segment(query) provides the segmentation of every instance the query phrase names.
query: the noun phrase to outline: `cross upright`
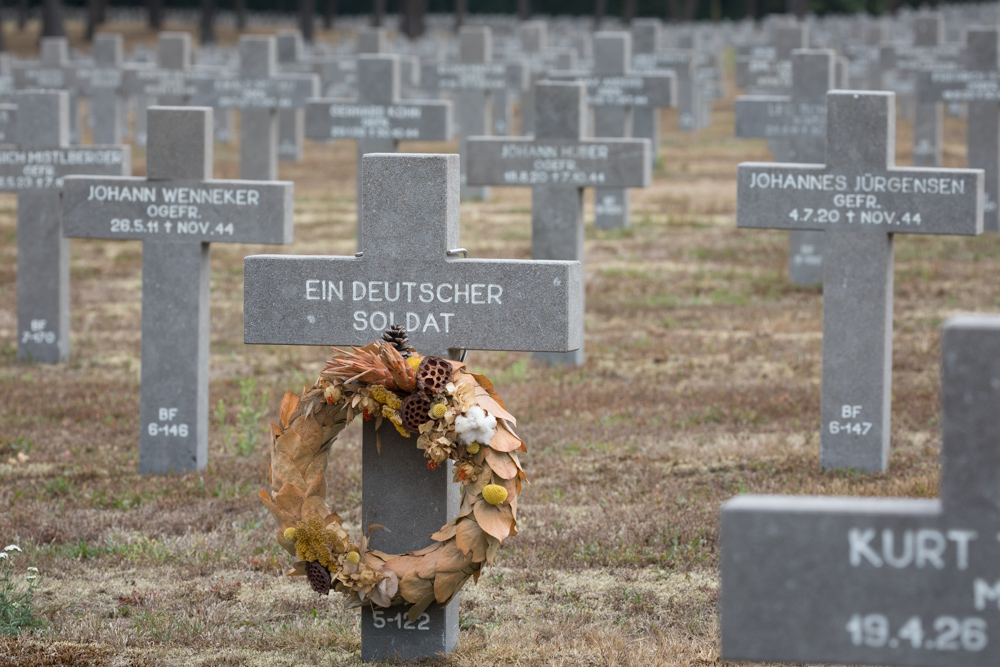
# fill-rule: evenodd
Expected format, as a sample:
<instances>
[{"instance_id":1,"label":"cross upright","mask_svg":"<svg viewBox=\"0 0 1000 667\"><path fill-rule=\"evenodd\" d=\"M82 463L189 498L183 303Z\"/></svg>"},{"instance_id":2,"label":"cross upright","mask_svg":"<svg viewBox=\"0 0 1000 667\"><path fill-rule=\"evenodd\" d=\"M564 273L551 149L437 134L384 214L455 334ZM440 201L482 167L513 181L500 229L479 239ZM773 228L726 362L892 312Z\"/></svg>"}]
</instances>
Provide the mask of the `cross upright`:
<instances>
[{"instance_id":1,"label":"cross upright","mask_svg":"<svg viewBox=\"0 0 1000 667\"><path fill-rule=\"evenodd\" d=\"M793 83L790 95L753 95L741 96L736 99L736 136L741 137L767 138L770 142L777 162L822 163L825 158L826 142L826 92L834 87L836 53L831 50L819 49L813 50L799 49L792 52L792 73ZM789 234L789 281L797 285L813 285L822 283L824 234L820 231L792 230Z\"/></svg>"},{"instance_id":2,"label":"cross upright","mask_svg":"<svg viewBox=\"0 0 1000 667\"><path fill-rule=\"evenodd\" d=\"M123 105L122 92L124 80L123 61L123 39L120 34L102 33L95 35L92 52L94 63L92 67L78 66L75 71L77 90L89 100L89 116L93 121L93 136L95 144L121 144L123 132Z\"/></svg>"},{"instance_id":3,"label":"cross upright","mask_svg":"<svg viewBox=\"0 0 1000 667\"><path fill-rule=\"evenodd\" d=\"M459 153L464 158L466 154L465 144L469 136L493 135L490 119L491 103L496 92L510 89L522 93L527 87L527 68L520 63L510 62L506 63L492 62L492 30L488 27L477 27L465 26L460 29L458 62L425 63L422 67L421 84L427 91L448 93L454 105L454 129L458 133L460 144ZM462 199L471 198L486 199L489 195L489 187L470 187L465 182L467 161L462 160Z\"/></svg>"},{"instance_id":4,"label":"cross upright","mask_svg":"<svg viewBox=\"0 0 1000 667\"><path fill-rule=\"evenodd\" d=\"M79 125L78 102L76 86L75 67L69 60L68 49L68 40L64 37L42 37L40 47L40 58L38 62L25 62L11 64L15 87L19 90L66 90L69 96L69 144L79 143Z\"/></svg>"},{"instance_id":5,"label":"cross upright","mask_svg":"<svg viewBox=\"0 0 1000 667\"><path fill-rule=\"evenodd\" d=\"M948 103L963 102L967 104L966 140L968 153L967 162L969 167L985 170L985 216L984 223L986 231L1000 231L1000 123L1000 42L1000 29L993 27L972 27L966 32L965 69L923 72L918 75L918 100L925 102L943 101Z\"/></svg>"},{"instance_id":6,"label":"cross upright","mask_svg":"<svg viewBox=\"0 0 1000 667\"><path fill-rule=\"evenodd\" d=\"M357 145L358 238L359 249L363 249L363 236L361 226L362 175L361 163L363 154L396 152L399 141L448 141L451 137L452 102L440 100L403 100L400 91L400 59L393 55L362 55L357 58L358 94L357 100L325 99L310 100L306 106L306 137L319 141L354 139Z\"/></svg>"},{"instance_id":7,"label":"cross upright","mask_svg":"<svg viewBox=\"0 0 1000 667\"><path fill-rule=\"evenodd\" d=\"M303 108L307 101L319 94L319 78L313 74L277 74L276 45L274 36L244 35L239 39L240 73L238 79L210 76L196 78L196 92L191 102L220 109L239 109L241 113L240 130L240 172L242 178L257 180L275 180L277 176L278 150L278 110Z\"/></svg>"},{"instance_id":8,"label":"cross upright","mask_svg":"<svg viewBox=\"0 0 1000 667\"><path fill-rule=\"evenodd\" d=\"M147 131L147 110L151 103L163 105L186 105L194 91L194 83L189 79L190 73L189 68L191 61L191 37L189 33L171 32L161 32L158 38L156 65L143 64L126 66L123 85L126 97L136 99L136 143L145 147Z\"/></svg>"},{"instance_id":9,"label":"cross upright","mask_svg":"<svg viewBox=\"0 0 1000 667\"><path fill-rule=\"evenodd\" d=\"M786 92L791 85L791 54L794 49L808 48L808 25L795 23L773 26L771 33L772 46L755 49L746 55L737 57L735 75L736 85L752 94L781 94Z\"/></svg>"},{"instance_id":10,"label":"cross upright","mask_svg":"<svg viewBox=\"0 0 1000 667\"><path fill-rule=\"evenodd\" d=\"M865 471L885 470L888 462L891 400L893 241L894 234L976 235L982 232L983 174L981 170L898 167L894 165L895 129L894 92L831 91L827 95L826 164L741 163L738 168L737 226L743 228L797 229L825 231L821 411L821 465L825 468L853 468Z\"/></svg>"},{"instance_id":11,"label":"cross upright","mask_svg":"<svg viewBox=\"0 0 1000 667\"><path fill-rule=\"evenodd\" d=\"M520 134L526 136L535 134L534 113L536 105L534 101L536 83L546 78L549 70L577 70L578 54L574 49L550 47L548 41L547 22L540 20L521 21L517 28L521 48L519 54L529 68L529 88L521 95L520 108Z\"/></svg>"},{"instance_id":12,"label":"cross upright","mask_svg":"<svg viewBox=\"0 0 1000 667\"><path fill-rule=\"evenodd\" d=\"M583 189L589 187L648 187L651 180L648 139L597 138L585 139L586 113L586 92L583 84L564 82L539 82L535 89L535 137L475 137L468 140L468 182L472 185L527 186L532 187L532 259L574 260L584 262ZM579 348L569 353L538 352L534 356L542 361L575 365L583 365L584 353L582 342Z\"/></svg>"},{"instance_id":13,"label":"cross upright","mask_svg":"<svg viewBox=\"0 0 1000 667\"><path fill-rule=\"evenodd\" d=\"M293 183L212 179L213 125L211 108L185 107L150 107L146 178L66 177L62 203L64 230L67 237L143 241L142 284L143 288L140 419L140 473L200 470L207 464L210 313L209 309L210 247L212 243L288 244L292 241Z\"/></svg>"},{"instance_id":14,"label":"cross upright","mask_svg":"<svg viewBox=\"0 0 1000 667\"><path fill-rule=\"evenodd\" d=\"M578 262L460 259L459 238L460 167L458 155L370 154L363 156L362 228L364 250L359 257L259 255L245 259L245 343L292 345L364 345L380 338L384 329L393 323L407 327L412 345L421 352L456 359L462 350L570 350L582 344L583 272ZM381 429L381 456L372 424L366 422L363 435L362 526L378 523L386 528L370 535L372 548L391 553L401 553L426 547L430 535L457 515L460 494L447 469L430 470L412 438L403 438L392 429ZM362 660L380 660L398 656L410 660L450 652L458 640L458 597L445 607L429 607L425 632L385 624L376 628L370 606L362 609Z\"/></svg>"},{"instance_id":15,"label":"cross upright","mask_svg":"<svg viewBox=\"0 0 1000 667\"><path fill-rule=\"evenodd\" d=\"M623 138L632 136L632 114L634 109L642 107L656 109L676 105L676 76L670 71L636 71L631 68L631 35L626 32L599 32L594 35L594 67L592 73L554 71L549 73L548 79L583 83L587 89L587 104L592 107L594 120L593 136ZM630 224L628 189L597 187L595 191L595 220L597 228L626 229Z\"/></svg>"},{"instance_id":16,"label":"cross upright","mask_svg":"<svg viewBox=\"0 0 1000 667\"><path fill-rule=\"evenodd\" d=\"M636 70L652 70L671 71L676 75L677 88L678 128L683 132L693 131L708 124L708 104L698 69L704 62L702 55L693 49L660 49L661 25L659 19L636 19L631 27L632 43L632 64ZM657 158L656 149L659 145L659 107L636 107L633 111L633 137L650 139L654 147L653 163Z\"/></svg>"},{"instance_id":17,"label":"cross upright","mask_svg":"<svg viewBox=\"0 0 1000 667\"><path fill-rule=\"evenodd\" d=\"M1000 317L962 314L946 321L943 332L941 378L941 472L940 499L869 498L742 495L724 504L721 513L721 603L722 659L747 661L937 667L992 667L1000 662L1000 498L997 494L1000 456L997 439L1000 425Z\"/></svg>"},{"instance_id":18,"label":"cross upright","mask_svg":"<svg viewBox=\"0 0 1000 667\"><path fill-rule=\"evenodd\" d=\"M278 160L296 162L301 161L304 139L304 106L295 108L287 108L278 110ZM275 37L277 62L279 70L283 72L311 73L312 63L303 60L304 47L301 30L280 30Z\"/></svg>"},{"instance_id":19,"label":"cross upright","mask_svg":"<svg viewBox=\"0 0 1000 667\"><path fill-rule=\"evenodd\" d=\"M17 146L0 148L0 191L18 193L17 263L18 343L18 358L52 364L68 360L70 351L69 314L69 243L61 234L62 225L59 210L59 198L64 178L72 174L129 174L131 164L128 146L104 146L70 147L69 142L69 100L66 91L20 91L15 94L16 108L11 139Z\"/></svg>"}]
</instances>

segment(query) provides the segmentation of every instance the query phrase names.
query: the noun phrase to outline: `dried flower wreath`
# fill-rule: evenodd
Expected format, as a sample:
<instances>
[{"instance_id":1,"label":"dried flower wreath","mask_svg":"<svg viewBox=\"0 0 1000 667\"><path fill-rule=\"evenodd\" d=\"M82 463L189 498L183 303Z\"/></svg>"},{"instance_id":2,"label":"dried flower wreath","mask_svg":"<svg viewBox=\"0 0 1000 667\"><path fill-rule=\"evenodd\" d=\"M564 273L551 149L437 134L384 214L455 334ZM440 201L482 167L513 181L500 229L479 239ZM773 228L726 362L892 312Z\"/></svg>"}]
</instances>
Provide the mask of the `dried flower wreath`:
<instances>
[{"instance_id":1,"label":"dried flower wreath","mask_svg":"<svg viewBox=\"0 0 1000 667\"><path fill-rule=\"evenodd\" d=\"M526 478L516 453L527 449L514 430L515 421L486 377L466 371L464 363L419 354L408 346L407 333L399 326L388 329L380 340L361 348L336 351L314 385L298 395L286 392L281 405L280 424L271 424L270 493L263 490L258 494L280 526L276 540L298 561L288 575L305 575L317 593L342 592L355 605L373 604L383 607L410 603L409 618L414 621L432 602L448 603L470 577L477 581L483 565L493 563L502 540L516 532L517 497ZM387 422L406 438L416 434L416 446L424 452L431 470L453 460L453 480L461 483L462 499L458 517L430 536L431 545L414 552L390 554L369 548L367 536L352 542L338 515L328 509L325 473L331 443L358 414L375 423L376 435Z\"/></svg>"}]
</instances>

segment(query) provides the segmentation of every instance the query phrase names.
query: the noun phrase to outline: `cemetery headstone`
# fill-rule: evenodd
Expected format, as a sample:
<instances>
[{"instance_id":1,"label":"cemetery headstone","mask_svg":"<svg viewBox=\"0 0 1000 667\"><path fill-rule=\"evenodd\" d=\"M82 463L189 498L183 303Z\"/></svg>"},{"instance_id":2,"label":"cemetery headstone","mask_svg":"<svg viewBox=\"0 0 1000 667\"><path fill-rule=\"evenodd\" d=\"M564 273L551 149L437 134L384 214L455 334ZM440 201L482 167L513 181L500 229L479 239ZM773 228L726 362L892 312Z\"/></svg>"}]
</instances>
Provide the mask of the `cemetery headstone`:
<instances>
[{"instance_id":1,"label":"cemetery headstone","mask_svg":"<svg viewBox=\"0 0 1000 667\"><path fill-rule=\"evenodd\" d=\"M525 136L534 135L534 110L536 106L534 100L534 89L537 82L545 79L550 70L576 70L578 65L577 51L569 48L550 47L548 43L548 27L546 22L542 20L522 21L517 28L520 45L519 56L523 58L529 69L529 88L520 97L520 133Z\"/></svg>"},{"instance_id":2,"label":"cemetery headstone","mask_svg":"<svg viewBox=\"0 0 1000 667\"><path fill-rule=\"evenodd\" d=\"M691 49L659 49L660 35L660 22L656 19L636 19L632 28L633 51L632 62L635 69L643 71L649 70L672 71L676 77L677 89L678 129L686 132L696 130L707 125L709 120L708 110L710 106L699 77L699 68L703 63L702 55ZM647 107L636 107L633 111L633 136L637 138L650 138L655 148L659 143L659 108Z\"/></svg>"},{"instance_id":3,"label":"cemetery headstone","mask_svg":"<svg viewBox=\"0 0 1000 667\"><path fill-rule=\"evenodd\" d=\"M942 458L941 499L862 498L742 495L724 504L721 514L721 618L723 659L775 662L898 665L921 667L987 667L1000 663L1000 565L1000 509L996 483L1000 462L996 439L1000 424L1000 317L962 314L945 322L942 345Z\"/></svg>"},{"instance_id":4,"label":"cemetery headstone","mask_svg":"<svg viewBox=\"0 0 1000 667\"><path fill-rule=\"evenodd\" d=\"M460 168L458 155L367 154L363 158L362 227L364 252L357 257L260 255L245 258L245 342L251 344L364 345L378 338L393 323L407 327L411 344L422 353L457 359L462 350L570 350L582 344L583 273L579 262L467 259L459 245ZM371 534L371 547L393 554L426 547L430 535L457 515L460 494L447 469L429 470L422 452L392 429L382 429L380 456L372 423L365 423L362 450L362 524L379 523L386 528ZM362 608L362 660L381 660L398 657L410 660L450 652L458 640L458 596L445 609L435 605L427 610L427 624L376 623L370 607Z\"/></svg>"},{"instance_id":5,"label":"cemetery headstone","mask_svg":"<svg viewBox=\"0 0 1000 667\"><path fill-rule=\"evenodd\" d=\"M319 78L314 74L277 73L275 38L271 36L245 35L239 39L240 63L240 78L212 77L201 77L196 80L196 91L192 103L223 109L239 109L241 113L240 126L240 172L242 178L257 180L275 180L277 176L278 150L278 110L283 109L295 109L304 107L307 101L319 94Z\"/></svg>"},{"instance_id":6,"label":"cemetery headstone","mask_svg":"<svg viewBox=\"0 0 1000 667\"><path fill-rule=\"evenodd\" d=\"M212 180L213 124L211 108L183 107L150 107L146 178L66 177L61 204L66 237L143 241L142 288L143 292L140 421L140 473L162 473L203 469L207 462L209 352L210 320L209 314L210 250L211 243L247 243L284 244L292 242L293 183L275 182Z\"/></svg>"},{"instance_id":7,"label":"cemetery headstone","mask_svg":"<svg viewBox=\"0 0 1000 667\"><path fill-rule=\"evenodd\" d=\"M594 69L592 74L554 71L549 73L549 80L570 80L582 83L587 87L587 104L592 107L594 121L593 136L621 138L631 136L632 110L641 107L657 109L676 105L676 78L672 72L634 71L631 67L631 35L626 32L601 32L594 35ZM622 229L630 225L630 207L628 190L604 186L595 188L595 219L597 228Z\"/></svg>"},{"instance_id":8,"label":"cemetery headstone","mask_svg":"<svg viewBox=\"0 0 1000 667\"><path fill-rule=\"evenodd\" d=\"M41 54L38 62L23 62L10 65L17 90L66 90L69 96L69 143L74 144L79 143L79 117L77 105L77 94L75 84L75 68L68 57L68 40L64 37L42 37L41 42Z\"/></svg>"},{"instance_id":9,"label":"cemetery headstone","mask_svg":"<svg viewBox=\"0 0 1000 667\"><path fill-rule=\"evenodd\" d=\"M0 191L18 193L17 264L17 316L18 358L49 364L67 361L70 353L69 312L69 242L62 237L59 200L64 178L71 174L129 174L131 162L129 148L125 146L69 147L69 100L66 91L19 91L15 96L17 108L13 115L14 126L11 138L16 145L0 148Z\"/></svg>"},{"instance_id":10,"label":"cemetery headstone","mask_svg":"<svg viewBox=\"0 0 1000 667\"><path fill-rule=\"evenodd\" d=\"M589 187L648 187L651 180L648 139L597 138L585 139L586 113L586 91L582 84L563 82L540 82L536 85L535 106L536 125L534 137L473 137L468 140L468 181L471 185L528 186L532 187L532 259L584 261L583 189ZM537 352L533 356L541 361L582 366L584 359L583 342L572 352Z\"/></svg>"},{"instance_id":11,"label":"cemetery headstone","mask_svg":"<svg viewBox=\"0 0 1000 667\"><path fill-rule=\"evenodd\" d=\"M809 34L807 25L798 23L789 25L775 25L771 32L771 46L757 48L744 55L737 57L735 73L736 85L751 94L785 94L791 86L791 53L796 49L808 48Z\"/></svg>"},{"instance_id":12,"label":"cemetery headstone","mask_svg":"<svg viewBox=\"0 0 1000 667\"><path fill-rule=\"evenodd\" d=\"M775 159L780 162L822 163L825 158L826 144L826 93L833 87L836 55L832 50L812 50L800 49L792 52L792 72L793 84L789 96L741 96L736 99L736 136L741 137L763 137L775 142L771 145L785 148ZM789 234L789 281L796 285L812 285L822 283L824 233L820 231L792 230Z\"/></svg>"},{"instance_id":13,"label":"cemetery headstone","mask_svg":"<svg viewBox=\"0 0 1000 667\"><path fill-rule=\"evenodd\" d=\"M90 116L93 121L93 139L96 144L120 144L123 137L123 101L121 93L123 86L124 73L123 67L123 37L119 34L102 33L95 36L92 53L95 64L91 67L78 66L75 72L77 87L81 94L88 99Z\"/></svg>"},{"instance_id":14,"label":"cemetery headstone","mask_svg":"<svg viewBox=\"0 0 1000 667\"><path fill-rule=\"evenodd\" d=\"M283 108L278 111L278 160L297 162L302 159L302 149L304 141L304 106L293 108ZM283 68L303 61L303 43L301 31L296 30L279 31L275 37L278 68Z\"/></svg>"},{"instance_id":15,"label":"cemetery headstone","mask_svg":"<svg viewBox=\"0 0 1000 667\"><path fill-rule=\"evenodd\" d=\"M985 230L1000 231L1000 124L1000 33L1000 29L993 27L977 27L968 29L966 36L965 68L958 70L921 72L918 81L918 100L925 102L965 102L968 108L966 128L967 134L968 166L983 169L986 175Z\"/></svg>"},{"instance_id":16,"label":"cemetery headstone","mask_svg":"<svg viewBox=\"0 0 1000 667\"><path fill-rule=\"evenodd\" d=\"M982 171L973 169L928 169L894 166L895 129L894 92L831 91L827 95L826 164L741 163L738 168L737 226L743 228L798 229L823 231L827 236L824 251L823 334L821 406L821 465L825 468L852 468L864 471L884 470L888 464L891 391L893 236L898 233L975 235L982 232Z\"/></svg>"},{"instance_id":17,"label":"cemetery headstone","mask_svg":"<svg viewBox=\"0 0 1000 667\"><path fill-rule=\"evenodd\" d=\"M357 100L321 99L310 100L306 106L306 137L320 141L351 139L357 142L357 174L362 174L361 162L363 154L396 152L399 141L449 141L452 135L451 128L452 102L439 100L402 100L400 92L400 62L398 57L391 55L361 55L357 60L359 87ZM359 249L363 250L360 208L361 204L362 182L358 177L358 231Z\"/></svg>"}]
</instances>

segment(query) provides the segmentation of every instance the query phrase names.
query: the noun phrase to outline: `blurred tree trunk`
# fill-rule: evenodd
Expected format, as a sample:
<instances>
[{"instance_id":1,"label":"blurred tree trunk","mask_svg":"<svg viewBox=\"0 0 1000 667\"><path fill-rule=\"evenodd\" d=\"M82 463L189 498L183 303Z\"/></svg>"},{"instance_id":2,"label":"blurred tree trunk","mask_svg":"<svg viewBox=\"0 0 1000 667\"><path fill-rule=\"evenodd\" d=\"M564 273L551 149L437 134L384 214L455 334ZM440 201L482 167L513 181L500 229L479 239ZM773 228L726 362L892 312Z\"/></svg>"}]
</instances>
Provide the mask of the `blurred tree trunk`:
<instances>
[{"instance_id":1,"label":"blurred tree trunk","mask_svg":"<svg viewBox=\"0 0 1000 667\"><path fill-rule=\"evenodd\" d=\"M386 4L385 0L373 0L372 27L381 27L384 22L384 17L386 9Z\"/></svg>"},{"instance_id":2,"label":"blurred tree trunk","mask_svg":"<svg viewBox=\"0 0 1000 667\"><path fill-rule=\"evenodd\" d=\"M18 0L17 9L18 10L17 14L18 30L23 32L28 16L28 0Z\"/></svg>"},{"instance_id":3,"label":"blurred tree trunk","mask_svg":"<svg viewBox=\"0 0 1000 667\"><path fill-rule=\"evenodd\" d=\"M88 0L87 24L85 34L85 41L92 42L97 29L104 21L104 17L106 14L105 0Z\"/></svg>"},{"instance_id":4,"label":"blurred tree trunk","mask_svg":"<svg viewBox=\"0 0 1000 667\"><path fill-rule=\"evenodd\" d=\"M600 29L606 10L606 0L594 0L593 13L593 30L596 31Z\"/></svg>"},{"instance_id":5,"label":"blurred tree trunk","mask_svg":"<svg viewBox=\"0 0 1000 667\"><path fill-rule=\"evenodd\" d=\"M667 0L668 12L670 22L679 22L681 19L681 15L679 3L679 0Z\"/></svg>"},{"instance_id":6,"label":"blurred tree trunk","mask_svg":"<svg viewBox=\"0 0 1000 667\"><path fill-rule=\"evenodd\" d=\"M62 8L60 0L42 0L42 37L65 37L62 14Z\"/></svg>"},{"instance_id":7,"label":"blurred tree trunk","mask_svg":"<svg viewBox=\"0 0 1000 667\"><path fill-rule=\"evenodd\" d=\"M323 22L324 29L331 30L334 25L334 20L337 13L337 0L325 0Z\"/></svg>"},{"instance_id":8,"label":"blurred tree trunk","mask_svg":"<svg viewBox=\"0 0 1000 667\"><path fill-rule=\"evenodd\" d=\"M315 34L315 0L298 0L299 27L304 41L311 44L314 40Z\"/></svg>"},{"instance_id":9,"label":"blurred tree trunk","mask_svg":"<svg viewBox=\"0 0 1000 667\"><path fill-rule=\"evenodd\" d=\"M529 0L518 0L517 5L518 16L519 20L523 21L528 19L531 15L530 4Z\"/></svg>"},{"instance_id":10,"label":"blurred tree trunk","mask_svg":"<svg viewBox=\"0 0 1000 667\"><path fill-rule=\"evenodd\" d=\"M201 44L215 44L214 24L215 16L215 0L201 0L200 35Z\"/></svg>"},{"instance_id":11,"label":"blurred tree trunk","mask_svg":"<svg viewBox=\"0 0 1000 667\"><path fill-rule=\"evenodd\" d=\"M237 31L241 32L245 30L247 22L246 0L235 0L235 5L234 7L236 22Z\"/></svg>"},{"instance_id":12,"label":"blurred tree trunk","mask_svg":"<svg viewBox=\"0 0 1000 667\"><path fill-rule=\"evenodd\" d=\"M746 6L745 4L746 14L746 18L753 21L757 22L758 4L758 0L746 0Z\"/></svg>"},{"instance_id":13,"label":"blurred tree trunk","mask_svg":"<svg viewBox=\"0 0 1000 667\"><path fill-rule=\"evenodd\" d=\"M637 0L625 0L623 7L623 22L629 26L635 17L637 9Z\"/></svg>"},{"instance_id":14,"label":"blurred tree trunk","mask_svg":"<svg viewBox=\"0 0 1000 667\"><path fill-rule=\"evenodd\" d=\"M454 32L458 33L464 22L465 16L467 9L467 0L455 0L454 13L455 17L454 28Z\"/></svg>"},{"instance_id":15,"label":"blurred tree trunk","mask_svg":"<svg viewBox=\"0 0 1000 667\"><path fill-rule=\"evenodd\" d=\"M160 30L163 25L163 0L146 0L146 5L148 16L148 27L152 30Z\"/></svg>"},{"instance_id":16,"label":"blurred tree trunk","mask_svg":"<svg viewBox=\"0 0 1000 667\"><path fill-rule=\"evenodd\" d=\"M684 7L684 19L687 23L692 21L697 17L698 4L698 0L685 0Z\"/></svg>"},{"instance_id":17,"label":"blurred tree trunk","mask_svg":"<svg viewBox=\"0 0 1000 667\"><path fill-rule=\"evenodd\" d=\"M417 39L424 33L425 27L424 21L426 12L426 4L425 0L402 0L400 7L400 22L399 31L412 41Z\"/></svg>"}]
</instances>

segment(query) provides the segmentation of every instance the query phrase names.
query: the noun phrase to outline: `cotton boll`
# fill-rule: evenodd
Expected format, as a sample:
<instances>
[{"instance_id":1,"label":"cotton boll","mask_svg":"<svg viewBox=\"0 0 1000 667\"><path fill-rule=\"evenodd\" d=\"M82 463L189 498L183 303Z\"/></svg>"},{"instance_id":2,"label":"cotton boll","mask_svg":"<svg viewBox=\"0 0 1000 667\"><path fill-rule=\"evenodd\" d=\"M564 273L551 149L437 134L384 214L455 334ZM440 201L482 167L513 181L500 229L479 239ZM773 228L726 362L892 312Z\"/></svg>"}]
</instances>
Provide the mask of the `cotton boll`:
<instances>
[{"instance_id":1,"label":"cotton boll","mask_svg":"<svg viewBox=\"0 0 1000 667\"><path fill-rule=\"evenodd\" d=\"M488 414L480 406L473 406L465 414L455 418L455 431L460 443L466 445L476 442L487 444L491 441L496 432L496 418Z\"/></svg>"}]
</instances>

